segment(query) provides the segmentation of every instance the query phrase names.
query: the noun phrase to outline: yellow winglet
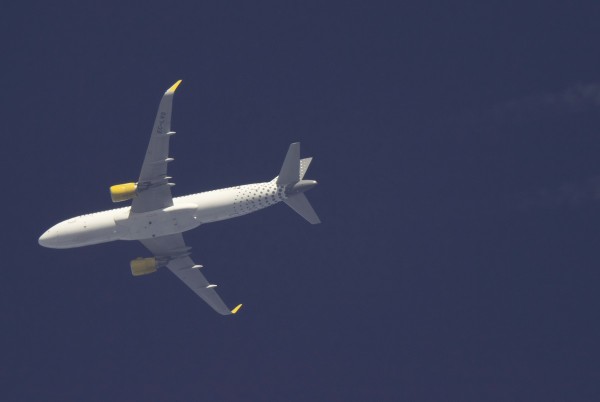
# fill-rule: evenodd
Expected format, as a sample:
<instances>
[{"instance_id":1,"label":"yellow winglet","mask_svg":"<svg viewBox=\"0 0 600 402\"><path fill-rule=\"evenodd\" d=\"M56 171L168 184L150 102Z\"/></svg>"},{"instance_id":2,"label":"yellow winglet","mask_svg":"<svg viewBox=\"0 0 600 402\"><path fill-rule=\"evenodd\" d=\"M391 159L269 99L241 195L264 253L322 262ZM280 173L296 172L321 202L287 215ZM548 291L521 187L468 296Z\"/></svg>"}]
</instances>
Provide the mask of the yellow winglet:
<instances>
[{"instance_id":1,"label":"yellow winglet","mask_svg":"<svg viewBox=\"0 0 600 402\"><path fill-rule=\"evenodd\" d=\"M231 312L232 314L236 314L238 311L242 306L242 304L237 305L233 310L232 308Z\"/></svg>"},{"instance_id":2,"label":"yellow winglet","mask_svg":"<svg viewBox=\"0 0 600 402\"><path fill-rule=\"evenodd\" d=\"M182 81L183 80L179 80L167 90L166 93L171 94L175 92L175 91Z\"/></svg>"}]
</instances>

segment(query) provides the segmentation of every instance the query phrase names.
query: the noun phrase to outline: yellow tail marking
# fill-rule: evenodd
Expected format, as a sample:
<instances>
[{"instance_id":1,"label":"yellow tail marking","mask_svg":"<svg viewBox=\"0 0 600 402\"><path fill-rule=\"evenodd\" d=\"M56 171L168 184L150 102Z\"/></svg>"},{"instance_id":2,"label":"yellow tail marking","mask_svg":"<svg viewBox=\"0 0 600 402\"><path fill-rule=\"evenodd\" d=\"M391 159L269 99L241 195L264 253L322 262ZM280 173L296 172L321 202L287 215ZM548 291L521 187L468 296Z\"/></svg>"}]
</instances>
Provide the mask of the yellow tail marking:
<instances>
[{"instance_id":1,"label":"yellow tail marking","mask_svg":"<svg viewBox=\"0 0 600 402\"><path fill-rule=\"evenodd\" d=\"M175 91L182 81L183 80L179 80L167 90L167 93L174 93Z\"/></svg>"},{"instance_id":2,"label":"yellow tail marking","mask_svg":"<svg viewBox=\"0 0 600 402\"><path fill-rule=\"evenodd\" d=\"M242 306L242 304L237 305L233 310L232 308L231 312L232 314L236 314L238 311Z\"/></svg>"}]
</instances>

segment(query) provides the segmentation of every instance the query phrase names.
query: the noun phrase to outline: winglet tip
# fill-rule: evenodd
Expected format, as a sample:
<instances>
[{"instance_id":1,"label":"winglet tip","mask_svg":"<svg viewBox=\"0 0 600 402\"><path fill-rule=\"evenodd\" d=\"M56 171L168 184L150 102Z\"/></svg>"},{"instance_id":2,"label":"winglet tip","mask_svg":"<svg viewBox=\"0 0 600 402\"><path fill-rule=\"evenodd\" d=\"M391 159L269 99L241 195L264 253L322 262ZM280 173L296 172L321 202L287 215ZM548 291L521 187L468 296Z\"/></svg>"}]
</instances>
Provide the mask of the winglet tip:
<instances>
[{"instance_id":1,"label":"winglet tip","mask_svg":"<svg viewBox=\"0 0 600 402\"><path fill-rule=\"evenodd\" d=\"M167 93L171 94L175 92L175 91L182 81L183 80L178 80L177 82L170 87L167 91Z\"/></svg>"},{"instance_id":2,"label":"winglet tip","mask_svg":"<svg viewBox=\"0 0 600 402\"><path fill-rule=\"evenodd\" d=\"M239 311L243 304L240 304L235 307L235 308L231 310L231 314L235 314Z\"/></svg>"}]
</instances>

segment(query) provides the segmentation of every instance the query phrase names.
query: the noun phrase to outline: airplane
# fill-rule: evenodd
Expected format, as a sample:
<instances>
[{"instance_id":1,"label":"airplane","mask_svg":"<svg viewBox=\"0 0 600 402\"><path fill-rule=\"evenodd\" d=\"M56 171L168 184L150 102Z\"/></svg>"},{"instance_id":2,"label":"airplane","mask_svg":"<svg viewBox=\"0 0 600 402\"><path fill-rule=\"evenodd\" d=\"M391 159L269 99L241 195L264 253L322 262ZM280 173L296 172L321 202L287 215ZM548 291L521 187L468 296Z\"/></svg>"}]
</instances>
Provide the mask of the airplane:
<instances>
[{"instance_id":1,"label":"airplane","mask_svg":"<svg viewBox=\"0 0 600 402\"><path fill-rule=\"evenodd\" d=\"M74 217L56 224L41 235L38 243L44 247L59 249L73 248L121 240L139 240L154 256L145 258L139 257L130 262L132 275L137 276L150 274L165 266L217 312L223 315L236 314L243 304L230 310L215 290L216 285L209 283L201 271L203 266L195 263L191 258L191 248L185 244L182 234L201 225L242 216L276 204L282 201L313 225L321 222L304 194L318 183L313 180L304 180L304 176L313 158L300 158L300 143L291 143L278 176L267 182L242 185L172 198L171 189L173 185L167 173L167 165L174 159L169 156L169 139L176 133L171 130L172 99L175 91L182 81L180 79L164 93L160 103L138 181L110 186L110 192L113 203L131 200L131 206L97 212Z\"/></svg>"}]
</instances>

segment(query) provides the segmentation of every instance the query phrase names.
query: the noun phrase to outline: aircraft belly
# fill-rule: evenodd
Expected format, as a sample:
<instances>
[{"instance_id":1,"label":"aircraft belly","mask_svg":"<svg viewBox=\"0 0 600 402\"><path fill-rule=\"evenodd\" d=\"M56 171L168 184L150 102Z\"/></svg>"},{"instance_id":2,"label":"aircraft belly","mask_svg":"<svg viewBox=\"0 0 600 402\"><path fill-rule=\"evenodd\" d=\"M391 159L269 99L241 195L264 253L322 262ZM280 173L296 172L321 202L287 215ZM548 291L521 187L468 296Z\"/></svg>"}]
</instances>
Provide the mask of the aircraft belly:
<instances>
[{"instance_id":1,"label":"aircraft belly","mask_svg":"<svg viewBox=\"0 0 600 402\"><path fill-rule=\"evenodd\" d=\"M238 190L235 188L229 188L201 193L194 199L198 206L197 213L197 218L203 223L207 223L231 218L235 216L233 205Z\"/></svg>"},{"instance_id":2,"label":"aircraft belly","mask_svg":"<svg viewBox=\"0 0 600 402\"><path fill-rule=\"evenodd\" d=\"M72 248L108 242L119 239L116 233L116 226L111 216L105 213L85 215L69 219L58 224L49 230L51 238L49 242L49 246L57 248Z\"/></svg>"},{"instance_id":3,"label":"aircraft belly","mask_svg":"<svg viewBox=\"0 0 600 402\"><path fill-rule=\"evenodd\" d=\"M71 240L70 243L73 247L77 247L98 244L112 241L117 240L117 238L112 230L104 228L102 229L90 229L82 231L74 235Z\"/></svg>"},{"instance_id":4,"label":"aircraft belly","mask_svg":"<svg viewBox=\"0 0 600 402\"><path fill-rule=\"evenodd\" d=\"M115 222L121 239L126 240L137 240L163 236L179 233L193 229L199 226L200 222L196 217L197 206L194 204L179 204L160 210L141 213L131 213L126 217L116 217Z\"/></svg>"}]
</instances>

